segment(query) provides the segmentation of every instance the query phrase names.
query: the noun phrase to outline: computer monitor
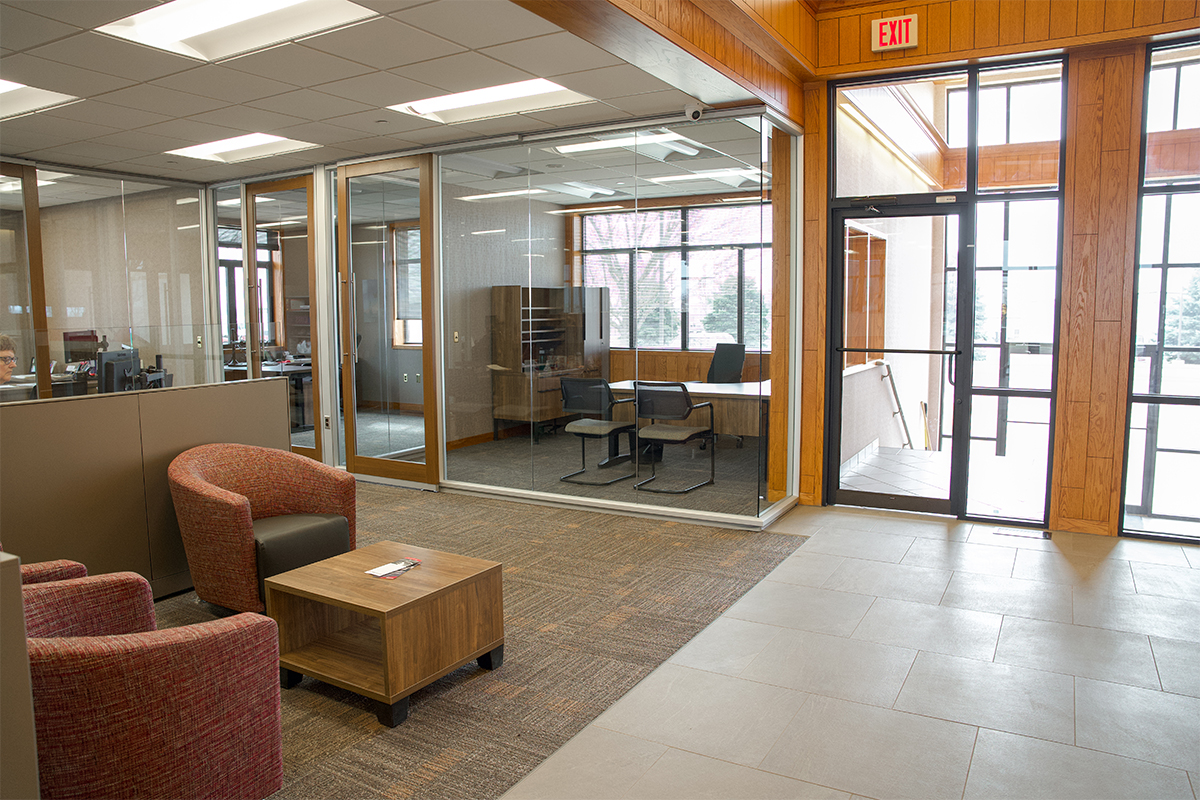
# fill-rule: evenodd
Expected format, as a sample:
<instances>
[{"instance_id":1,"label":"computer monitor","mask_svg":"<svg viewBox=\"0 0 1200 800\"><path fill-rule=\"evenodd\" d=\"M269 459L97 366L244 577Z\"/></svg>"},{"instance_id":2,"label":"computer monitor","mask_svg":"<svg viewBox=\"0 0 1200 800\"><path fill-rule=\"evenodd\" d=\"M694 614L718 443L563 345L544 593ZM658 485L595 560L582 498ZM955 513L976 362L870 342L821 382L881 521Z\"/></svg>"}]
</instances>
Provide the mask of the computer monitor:
<instances>
[{"instance_id":1,"label":"computer monitor","mask_svg":"<svg viewBox=\"0 0 1200 800\"><path fill-rule=\"evenodd\" d=\"M134 377L141 371L138 349L120 350L96 353L97 392L102 393L129 391L134 389Z\"/></svg>"},{"instance_id":2,"label":"computer monitor","mask_svg":"<svg viewBox=\"0 0 1200 800\"><path fill-rule=\"evenodd\" d=\"M96 359L97 347L99 338L95 330L63 332L65 362L71 362L89 361Z\"/></svg>"}]
</instances>

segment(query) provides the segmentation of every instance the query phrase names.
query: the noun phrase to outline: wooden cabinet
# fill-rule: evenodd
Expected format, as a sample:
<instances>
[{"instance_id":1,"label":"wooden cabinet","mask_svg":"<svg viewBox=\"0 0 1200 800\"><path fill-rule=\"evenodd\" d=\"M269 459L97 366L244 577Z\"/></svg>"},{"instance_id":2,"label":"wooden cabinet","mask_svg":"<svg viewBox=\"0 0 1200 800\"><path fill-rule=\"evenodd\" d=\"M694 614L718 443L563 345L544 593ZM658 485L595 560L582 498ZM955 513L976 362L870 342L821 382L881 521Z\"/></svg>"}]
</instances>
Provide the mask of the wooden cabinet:
<instances>
[{"instance_id":1,"label":"wooden cabinet","mask_svg":"<svg viewBox=\"0 0 1200 800\"><path fill-rule=\"evenodd\" d=\"M607 288L494 286L492 292L492 382L494 433L498 433L500 421L529 422L537 435L538 425L562 418L560 377L608 377Z\"/></svg>"}]
</instances>

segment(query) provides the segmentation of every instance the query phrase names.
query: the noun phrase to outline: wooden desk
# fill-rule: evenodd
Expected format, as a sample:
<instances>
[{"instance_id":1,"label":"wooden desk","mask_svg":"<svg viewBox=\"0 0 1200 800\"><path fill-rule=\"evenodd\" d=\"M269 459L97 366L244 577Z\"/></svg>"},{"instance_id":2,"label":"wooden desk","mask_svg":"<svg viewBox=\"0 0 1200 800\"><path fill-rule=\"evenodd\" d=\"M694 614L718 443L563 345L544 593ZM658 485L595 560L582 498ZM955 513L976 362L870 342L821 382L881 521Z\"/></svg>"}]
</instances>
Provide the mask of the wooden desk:
<instances>
[{"instance_id":1,"label":"wooden desk","mask_svg":"<svg viewBox=\"0 0 1200 800\"><path fill-rule=\"evenodd\" d=\"M684 382L694 402L712 402L713 406L715 433L736 436L764 436L766 432L766 422L772 382L768 381L723 384L696 382ZM614 395L619 398L633 396L635 381L627 380L610 384ZM632 403L616 406L614 419L632 419L633 412ZM660 421L669 424L698 424L691 421L672 422Z\"/></svg>"},{"instance_id":2,"label":"wooden desk","mask_svg":"<svg viewBox=\"0 0 1200 800\"><path fill-rule=\"evenodd\" d=\"M500 667L503 657L503 609L501 564L398 543L384 541L265 579L266 610L279 626L281 681L286 689L296 684L299 672L381 702L378 717L383 725L394 726L408 717L408 695L474 659L486 670ZM407 557L420 559L422 563L392 581L369 575L365 571Z\"/></svg>"}]
</instances>

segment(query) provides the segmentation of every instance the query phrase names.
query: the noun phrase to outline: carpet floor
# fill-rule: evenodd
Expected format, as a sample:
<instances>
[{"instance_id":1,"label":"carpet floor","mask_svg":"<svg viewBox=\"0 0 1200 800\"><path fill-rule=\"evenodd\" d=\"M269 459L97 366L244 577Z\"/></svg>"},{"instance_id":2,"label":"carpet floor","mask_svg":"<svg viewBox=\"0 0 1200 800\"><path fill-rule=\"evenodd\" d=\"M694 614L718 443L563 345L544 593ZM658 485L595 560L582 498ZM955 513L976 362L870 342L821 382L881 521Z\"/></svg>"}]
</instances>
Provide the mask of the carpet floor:
<instances>
[{"instance_id":1,"label":"carpet floor","mask_svg":"<svg viewBox=\"0 0 1200 800\"><path fill-rule=\"evenodd\" d=\"M284 786L274 798L495 798L501 795L728 608L803 542L803 537L709 527L359 483L358 544L389 540L503 562L506 649L503 666L489 673L472 662L410 696L410 718L394 729L377 722L374 702L310 678L283 692ZM156 604L160 628L216 619L224 611L187 592Z\"/></svg>"}]
</instances>

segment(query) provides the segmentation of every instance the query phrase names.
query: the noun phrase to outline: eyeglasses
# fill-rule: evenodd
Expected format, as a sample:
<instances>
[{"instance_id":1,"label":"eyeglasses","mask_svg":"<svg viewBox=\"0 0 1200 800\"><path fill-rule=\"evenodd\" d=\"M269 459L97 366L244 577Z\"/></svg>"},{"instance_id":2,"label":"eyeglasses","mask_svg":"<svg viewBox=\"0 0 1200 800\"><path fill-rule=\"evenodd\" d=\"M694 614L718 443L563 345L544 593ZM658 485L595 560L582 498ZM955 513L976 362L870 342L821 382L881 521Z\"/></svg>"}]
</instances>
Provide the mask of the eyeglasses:
<instances>
[{"instance_id":1,"label":"eyeglasses","mask_svg":"<svg viewBox=\"0 0 1200 800\"><path fill-rule=\"evenodd\" d=\"M17 358L14 356L0 356L0 362L5 364L12 365L17 362Z\"/></svg>"}]
</instances>

